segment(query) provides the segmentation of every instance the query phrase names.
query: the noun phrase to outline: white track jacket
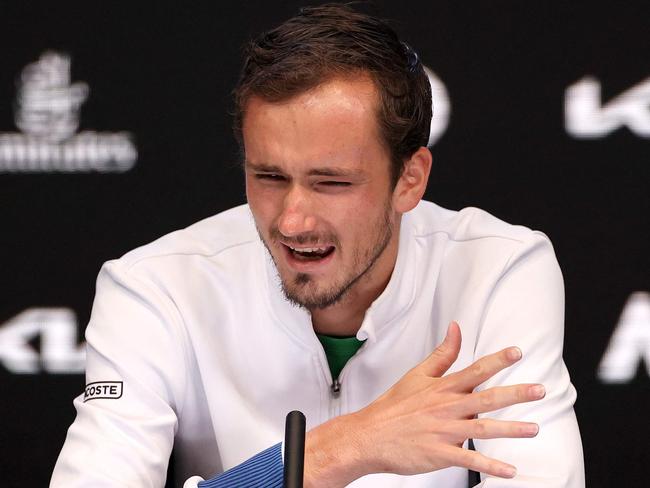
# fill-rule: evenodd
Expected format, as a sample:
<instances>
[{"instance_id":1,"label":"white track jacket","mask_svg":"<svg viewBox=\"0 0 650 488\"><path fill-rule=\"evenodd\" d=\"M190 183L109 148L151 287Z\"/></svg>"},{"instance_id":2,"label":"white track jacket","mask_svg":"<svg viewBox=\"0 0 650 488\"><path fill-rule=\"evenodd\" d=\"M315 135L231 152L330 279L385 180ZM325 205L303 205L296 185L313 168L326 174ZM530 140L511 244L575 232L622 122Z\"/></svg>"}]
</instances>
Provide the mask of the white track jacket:
<instances>
[{"instance_id":1,"label":"white track jacket","mask_svg":"<svg viewBox=\"0 0 650 488\"><path fill-rule=\"evenodd\" d=\"M78 413L69 431L52 477L52 487L163 487L172 446L176 452L178 483L195 474L207 479L282 441L285 416L291 409L305 412L308 430L334 417L366 406L424 359L442 341L450 320L458 321L464 339L459 357L451 371L462 369L480 357L515 344L523 350L523 359L479 387L535 382L544 383L547 393L543 400L505 408L483 416L502 419L538 422L541 431L534 439L475 440L476 450L517 466L519 474L513 480L483 477L484 488L517 487L584 487L584 474L581 441L573 409L576 393L562 359L564 318L563 280L551 244L544 234L501 221L481 210L469 207L457 213L424 201L402 218L397 262L388 286L367 311L357 337L367 341L340 373L341 395L333 396L327 358L313 330L308 311L292 306L283 296L273 264L256 231L248 206L236 207L161 238L104 265L98 277L95 302L87 332L87 391L73 401ZM458 467L415 476L373 474L354 481L351 487L466 488L467 471Z\"/></svg>"}]
</instances>

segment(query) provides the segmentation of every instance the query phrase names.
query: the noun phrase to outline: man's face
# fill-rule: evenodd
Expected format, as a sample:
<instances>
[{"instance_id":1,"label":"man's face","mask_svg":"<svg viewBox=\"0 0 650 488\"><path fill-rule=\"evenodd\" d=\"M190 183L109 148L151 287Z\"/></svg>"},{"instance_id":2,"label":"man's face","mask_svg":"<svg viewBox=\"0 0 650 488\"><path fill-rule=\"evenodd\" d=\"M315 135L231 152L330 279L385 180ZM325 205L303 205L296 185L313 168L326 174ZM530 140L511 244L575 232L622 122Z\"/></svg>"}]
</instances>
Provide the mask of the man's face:
<instances>
[{"instance_id":1,"label":"man's face","mask_svg":"<svg viewBox=\"0 0 650 488\"><path fill-rule=\"evenodd\" d=\"M285 102L270 103L254 97L249 100L243 123L247 198L260 235L275 262L287 299L308 309L325 308L359 292L381 292L392 270L396 253L395 215L391 204L390 157L379 138L376 118L377 92L369 77L335 79Z\"/></svg>"}]
</instances>

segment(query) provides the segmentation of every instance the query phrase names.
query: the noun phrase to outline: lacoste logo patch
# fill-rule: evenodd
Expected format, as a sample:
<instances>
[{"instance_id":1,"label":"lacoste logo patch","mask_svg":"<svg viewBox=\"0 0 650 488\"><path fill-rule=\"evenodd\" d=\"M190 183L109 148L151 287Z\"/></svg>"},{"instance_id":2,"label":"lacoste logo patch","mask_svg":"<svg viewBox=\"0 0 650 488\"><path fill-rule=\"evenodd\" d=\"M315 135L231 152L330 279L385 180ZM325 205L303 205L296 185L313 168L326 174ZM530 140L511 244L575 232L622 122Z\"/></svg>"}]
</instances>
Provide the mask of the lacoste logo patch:
<instances>
[{"instance_id":1,"label":"lacoste logo patch","mask_svg":"<svg viewBox=\"0 0 650 488\"><path fill-rule=\"evenodd\" d=\"M101 381L99 382L93 382L86 385L84 392L84 402L94 399L120 399L123 393L123 381Z\"/></svg>"}]
</instances>

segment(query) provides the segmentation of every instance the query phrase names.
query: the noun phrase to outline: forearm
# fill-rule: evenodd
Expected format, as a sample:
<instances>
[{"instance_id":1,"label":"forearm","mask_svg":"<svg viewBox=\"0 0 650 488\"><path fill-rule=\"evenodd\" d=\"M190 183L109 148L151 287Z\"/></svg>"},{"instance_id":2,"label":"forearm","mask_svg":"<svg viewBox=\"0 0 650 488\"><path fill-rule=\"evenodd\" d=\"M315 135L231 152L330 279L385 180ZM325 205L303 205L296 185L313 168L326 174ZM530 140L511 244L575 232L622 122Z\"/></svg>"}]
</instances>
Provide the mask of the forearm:
<instances>
[{"instance_id":1,"label":"forearm","mask_svg":"<svg viewBox=\"0 0 650 488\"><path fill-rule=\"evenodd\" d=\"M357 433L361 424L358 413L335 418L311 430L306 437L304 486L308 488L326 488L343 487L366 473L360 468L369 466L361 453ZM209 480L203 481L191 479L186 483L185 488L258 487L268 488L282 485L283 467L280 443L259 453L243 463Z\"/></svg>"}]
</instances>

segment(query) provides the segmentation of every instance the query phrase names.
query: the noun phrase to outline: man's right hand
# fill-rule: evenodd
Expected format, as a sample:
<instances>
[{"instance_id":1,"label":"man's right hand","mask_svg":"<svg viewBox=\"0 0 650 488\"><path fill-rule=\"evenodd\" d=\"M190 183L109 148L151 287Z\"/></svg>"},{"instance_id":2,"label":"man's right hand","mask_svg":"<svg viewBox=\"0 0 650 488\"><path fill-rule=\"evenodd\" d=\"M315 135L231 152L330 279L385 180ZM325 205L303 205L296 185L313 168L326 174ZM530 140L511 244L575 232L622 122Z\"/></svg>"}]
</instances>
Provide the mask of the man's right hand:
<instances>
[{"instance_id":1,"label":"man's right hand","mask_svg":"<svg viewBox=\"0 0 650 488\"><path fill-rule=\"evenodd\" d=\"M333 419L307 433L305 457L305 487L342 487L364 475L374 473L391 473L409 475L429 472L452 466L458 466L501 477L513 477L516 473L515 467L477 452L461 448L467 438L482 439L513 437L535 437L539 427L533 423L475 418L477 414L494 411L514 404L539 400L545 396L544 386L537 384L523 384L492 388L479 392L473 392L476 387L521 358L521 351L513 346L480 359L461 371L442 376L455 361L460 351L461 335L458 324L452 322L443 343L426 359L407 373L392 387L376 400L360 411Z\"/></svg>"}]
</instances>

